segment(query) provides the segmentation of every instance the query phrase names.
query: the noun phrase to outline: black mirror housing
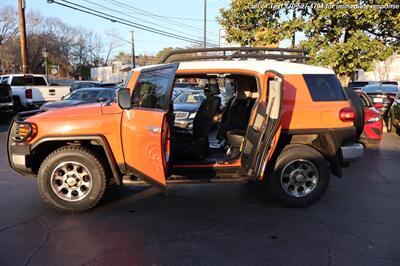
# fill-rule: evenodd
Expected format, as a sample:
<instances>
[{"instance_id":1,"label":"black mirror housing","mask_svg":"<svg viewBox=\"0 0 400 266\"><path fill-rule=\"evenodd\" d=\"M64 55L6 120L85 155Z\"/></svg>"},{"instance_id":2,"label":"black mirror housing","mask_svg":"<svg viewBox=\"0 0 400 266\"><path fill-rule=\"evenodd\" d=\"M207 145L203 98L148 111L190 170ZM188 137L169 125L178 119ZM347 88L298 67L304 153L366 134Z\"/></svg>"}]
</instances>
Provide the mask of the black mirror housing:
<instances>
[{"instance_id":1,"label":"black mirror housing","mask_svg":"<svg viewBox=\"0 0 400 266\"><path fill-rule=\"evenodd\" d=\"M130 109L131 107L131 103L130 90L127 88L121 88L117 90L117 99L118 105L119 105L121 109Z\"/></svg>"}]
</instances>

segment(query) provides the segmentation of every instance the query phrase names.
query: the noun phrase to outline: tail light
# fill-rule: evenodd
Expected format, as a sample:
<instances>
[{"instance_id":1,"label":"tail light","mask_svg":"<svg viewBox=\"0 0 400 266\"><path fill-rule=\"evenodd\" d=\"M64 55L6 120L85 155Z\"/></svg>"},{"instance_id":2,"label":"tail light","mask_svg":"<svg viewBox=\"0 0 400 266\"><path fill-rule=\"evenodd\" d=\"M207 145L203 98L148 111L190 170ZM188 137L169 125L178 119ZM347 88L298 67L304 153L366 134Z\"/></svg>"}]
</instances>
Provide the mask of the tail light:
<instances>
[{"instance_id":1,"label":"tail light","mask_svg":"<svg viewBox=\"0 0 400 266\"><path fill-rule=\"evenodd\" d=\"M26 122L20 123L22 122L18 123L17 122L15 129L14 141L17 142L22 142L26 141L31 138L32 138L37 134L37 130L35 125L31 123Z\"/></svg>"},{"instance_id":2,"label":"tail light","mask_svg":"<svg viewBox=\"0 0 400 266\"><path fill-rule=\"evenodd\" d=\"M378 109L383 107L383 103L374 103L374 107Z\"/></svg>"},{"instance_id":3,"label":"tail light","mask_svg":"<svg viewBox=\"0 0 400 266\"><path fill-rule=\"evenodd\" d=\"M26 99L32 99L32 89L26 89L25 91L25 95Z\"/></svg>"},{"instance_id":4,"label":"tail light","mask_svg":"<svg viewBox=\"0 0 400 266\"><path fill-rule=\"evenodd\" d=\"M346 122L353 122L356 118L356 114L353 108L352 107L349 107L341 109L339 113L339 118L340 116L341 121Z\"/></svg>"}]
</instances>

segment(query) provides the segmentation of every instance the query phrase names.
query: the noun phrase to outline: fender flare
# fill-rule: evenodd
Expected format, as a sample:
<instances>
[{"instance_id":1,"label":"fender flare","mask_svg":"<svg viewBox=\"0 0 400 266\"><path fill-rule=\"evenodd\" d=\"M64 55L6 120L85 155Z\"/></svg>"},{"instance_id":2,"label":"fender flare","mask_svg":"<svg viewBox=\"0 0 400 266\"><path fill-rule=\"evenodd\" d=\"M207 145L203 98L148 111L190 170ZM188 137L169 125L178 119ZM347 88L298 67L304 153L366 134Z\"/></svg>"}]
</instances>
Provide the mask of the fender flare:
<instances>
[{"instance_id":1,"label":"fender flare","mask_svg":"<svg viewBox=\"0 0 400 266\"><path fill-rule=\"evenodd\" d=\"M33 143L31 147L31 152L41 144L48 142L59 141L94 141L102 147L106 156L107 161L111 170L113 177L117 185L121 185L121 176L122 176L120 167L117 168L117 164L107 140L104 136L98 135L74 135L76 136L60 137L55 136L53 137L47 137L39 139L37 142Z\"/></svg>"}]
</instances>

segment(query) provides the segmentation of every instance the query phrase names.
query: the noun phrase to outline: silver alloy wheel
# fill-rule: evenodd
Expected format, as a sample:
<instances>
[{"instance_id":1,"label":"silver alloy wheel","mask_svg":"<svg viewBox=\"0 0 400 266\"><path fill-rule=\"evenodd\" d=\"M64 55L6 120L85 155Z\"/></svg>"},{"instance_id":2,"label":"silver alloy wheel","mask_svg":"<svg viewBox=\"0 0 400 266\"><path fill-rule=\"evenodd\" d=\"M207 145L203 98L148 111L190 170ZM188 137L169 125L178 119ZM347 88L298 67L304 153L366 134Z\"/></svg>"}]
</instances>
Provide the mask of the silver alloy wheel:
<instances>
[{"instance_id":1,"label":"silver alloy wheel","mask_svg":"<svg viewBox=\"0 0 400 266\"><path fill-rule=\"evenodd\" d=\"M311 161L300 159L292 161L285 166L282 171L280 181L281 181L281 185L285 192L291 196L299 198L306 196L313 192L317 185L319 178L318 171L315 165Z\"/></svg>"},{"instance_id":2,"label":"silver alloy wheel","mask_svg":"<svg viewBox=\"0 0 400 266\"><path fill-rule=\"evenodd\" d=\"M92 188L92 177L90 172L83 164L73 161L68 161L58 164L52 173L50 181L51 187L54 193L60 198L67 201L77 201L81 200L87 196Z\"/></svg>"}]
</instances>

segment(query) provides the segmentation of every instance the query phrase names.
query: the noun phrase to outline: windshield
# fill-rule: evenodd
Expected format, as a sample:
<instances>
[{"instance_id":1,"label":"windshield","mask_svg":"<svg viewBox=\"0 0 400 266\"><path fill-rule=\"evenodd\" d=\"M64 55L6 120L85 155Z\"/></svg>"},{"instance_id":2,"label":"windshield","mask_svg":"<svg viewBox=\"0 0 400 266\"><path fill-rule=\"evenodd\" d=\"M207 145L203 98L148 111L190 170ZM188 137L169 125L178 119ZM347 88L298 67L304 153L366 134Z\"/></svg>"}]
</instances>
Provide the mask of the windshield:
<instances>
[{"instance_id":1,"label":"windshield","mask_svg":"<svg viewBox=\"0 0 400 266\"><path fill-rule=\"evenodd\" d=\"M363 91L367 93L377 92L390 93L394 93L394 94L398 92L398 90L397 86L389 85L384 85L380 86L374 85L368 85L363 88Z\"/></svg>"},{"instance_id":2,"label":"windshield","mask_svg":"<svg viewBox=\"0 0 400 266\"><path fill-rule=\"evenodd\" d=\"M65 97L64 100L76 100L88 102L96 102L99 91L97 90L77 90L73 92Z\"/></svg>"},{"instance_id":3,"label":"windshield","mask_svg":"<svg viewBox=\"0 0 400 266\"><path fill-rule=\"evenodd\" d=\"M196 104L200 105L202 101L206 98L204 94L204 92L185 92L176 97L175 101L173 102L179 104L182 103Z\"/></svg>"}]
</instances>

